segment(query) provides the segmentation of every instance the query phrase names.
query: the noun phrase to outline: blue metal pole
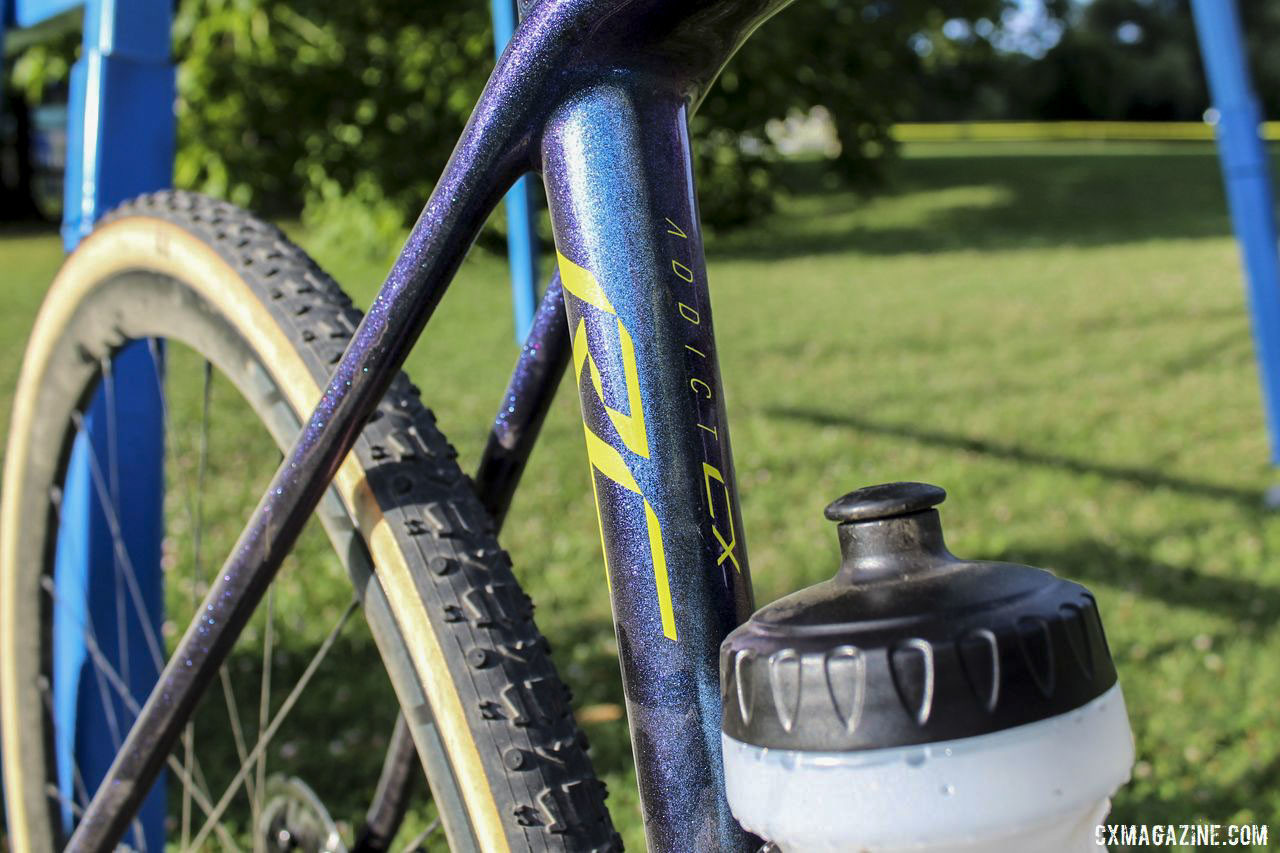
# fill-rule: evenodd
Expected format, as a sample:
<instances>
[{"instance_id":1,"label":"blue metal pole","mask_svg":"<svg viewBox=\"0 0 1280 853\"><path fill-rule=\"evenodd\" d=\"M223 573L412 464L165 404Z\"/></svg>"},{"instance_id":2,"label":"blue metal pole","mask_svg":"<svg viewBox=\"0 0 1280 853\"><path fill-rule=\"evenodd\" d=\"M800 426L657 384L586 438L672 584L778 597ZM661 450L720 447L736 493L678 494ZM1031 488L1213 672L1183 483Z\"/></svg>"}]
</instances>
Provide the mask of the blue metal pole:
<instances>
[{"instance_id":1,"label":"blue metal pole","mask_svg":"<svg viewBox=\"0 0 1280 853\"><path fill-rule=\"evenodd\" d=\"M86 625L92 628L98 650L127 682L134 696L146 697L160 670L149 651L146 634L159 637L164 611L160 562L163 531L164 440L161 366L146 343L138 341L115 355L110 366L113 382L99 386L74 446L64 489L54 571L58 603L54 610L53 710L59 782L68 800L73 798L73 780L94 791L114 758L113 728L128 724L133 716L110 688L104 690L85 645ZM73 250L103 212L131 196L170 186L174 145L174 71L169 59L171 4L165 0L87 0L84 17L83 52L71 72L62 236L67 250ZM144 802L137 825L143 838L132 841L145 849L164 849L165 785L161 780ZM17 23L33 24L76 5L66 0L18 0ZM111 531L112 521L119 525L124 552L136 578L127 582L124 564ZM139 613L125 584L134 581L147 611ZM110 514L101 498L107 490Z\"/></svg>"},{"instance_id":2,"label":"blue metal pole","mask_svg":"<svg viewBox=\"0 0 1280 853\"><path fill-rule=\"evenodd\" d=\"M168 0L89 0L85 10L84 49L72 72L72 98L69 107L68 166L66 180L63 237L68 250L74 247L103 212L134 195L171 186L174 145L174 70L169 58L171 15Z\"/></svg>"},{"instance_id":3,"label":"blue metal pole","mask_svg":"<svg viewBox=\"0 0 1280 853\"><path fill-rule=\"evenodd\" d=\"M164 609L160 563L163 528L163 403L152 356L146 344L134 343L115 356L110 397L105 382L97 392L73 448L64 490L54 569L57 603L54 609L53 711L55 722L55 752L64 804L77 800L74 782L93 792L105 776L117 752L116 736L126 733L134 715L88 657L85 641L86 626L92 626L96 654L108 661L141 704L158 679L159 667L149 652L147 633L160 638ZM146 798L138 818L145 845L133 840L135 848L164 850L166 805L163 780ZM111 531L112 520L118 523L146 613L138 612ZM62 814L69 830L73 816L68 805ZM103 490L109 493L110 517L100 497Z\"/></svg>"},{"instance_id":4,"label":"blue metal pole","mask_svg":"<svg viewBox=\"0 0 1280 853\"><path fill-rule=\"evenodd\" d=\"M537 301L537 239L534 220L535 198L535 180L527 175L518 180L507 195L504 202L508 228L508 248L513 300L515 339L520 345L524 342L532 325ZM492 0L492 14L496 55L500 55L510 39L517 23L516 0Z\"/></svg>"},{"instance_id":5,"label":"blue metal pole","mask_svg":"<svg viewBox=\"0 0 1280 853\"><path fill-rule=\"evenodd\" d=\"M1235 0L1192 0L1192 9L1217 120L1216 129L1221 167L1233 224L1244 261L1253 332L1255 339L1273 464L1280 464L1280 265L1268 154L1260 133L1261 109L1249 79L1246 53Z\"/></svg>"}]
</instances>

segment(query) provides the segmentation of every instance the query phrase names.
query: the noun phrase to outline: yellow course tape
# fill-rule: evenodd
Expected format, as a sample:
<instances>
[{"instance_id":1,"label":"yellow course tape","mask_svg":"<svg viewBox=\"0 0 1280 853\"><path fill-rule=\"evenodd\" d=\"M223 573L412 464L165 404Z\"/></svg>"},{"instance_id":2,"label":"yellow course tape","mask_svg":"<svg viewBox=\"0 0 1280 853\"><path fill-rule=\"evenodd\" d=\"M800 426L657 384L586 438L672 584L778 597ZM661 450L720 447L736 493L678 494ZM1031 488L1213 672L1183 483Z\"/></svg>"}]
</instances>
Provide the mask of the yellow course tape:
<instances>
[{"instance_id":1,"label":"yellow course tape","mask_svg":"<svg viewBox=\"0 0 1280 853\"><path fill-rule=\"evenodd\" d=\"M1203 122L1062 121L1056 122L998 121L994 122L898 123L892 127L892 137L900 142L1028 141L1213 141L1215 128ZM1262 124L1262 137L1268 141L1280 141L1280 121L1269 121Z\"/></svg>"}]
</instances>

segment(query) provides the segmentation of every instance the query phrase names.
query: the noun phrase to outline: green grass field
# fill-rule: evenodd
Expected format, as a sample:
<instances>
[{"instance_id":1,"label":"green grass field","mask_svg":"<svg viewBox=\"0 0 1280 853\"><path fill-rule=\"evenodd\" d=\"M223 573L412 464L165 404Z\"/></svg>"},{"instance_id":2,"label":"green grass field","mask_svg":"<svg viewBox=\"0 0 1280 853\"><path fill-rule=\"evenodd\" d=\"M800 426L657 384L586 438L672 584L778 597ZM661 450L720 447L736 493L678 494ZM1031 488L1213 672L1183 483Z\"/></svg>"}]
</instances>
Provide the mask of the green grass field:
<instances>
[{"instance_id":1,"label":"green grass field","mask_svg":"<svg viewBox=\"0 0 1280 853\"><path fill-rule=\"evenodd\" d=\"M1280 832L1280 666L1280 520L1262 509L1261 493L1278 479L1268 455L1240 272L1211 147L1200 144L1054 144L910 146L889 192L870 199L820 187L803 168L793 175L794 192L768 223L708 241L709 265L749 551L760 603L831 575L838 561L833 528L820 515L825 502L855 487L888 480L917 479L942 484L951 495L942 510L952 550L963 556L1043 565L1090 585L1100 601L1137 737L1135 779L1116 797L1114 819L1125 823L1267 822ZM508 521L505 540L581 709L617 823L631 849L644 849L625 721L608 719L622 697L576 398L561 389ZM473 467L514 356L503 265L478 251L466 265L408 366L469 466ZM25 337L61 252L52 234L2 232L5 308L0 314L0 422L5 424ZM392 710L370 713L359 689L344 698L320 745L340 764L380 743ZM369 304L384 268L301 234L300 239L362 304ZM361 662L370 645L353 639L340 671L386 696ZM282 650L301 657L317 637L300 630L299 647ZM346 602L337 580L325 600Z\"/></svg>"}]
</instances>

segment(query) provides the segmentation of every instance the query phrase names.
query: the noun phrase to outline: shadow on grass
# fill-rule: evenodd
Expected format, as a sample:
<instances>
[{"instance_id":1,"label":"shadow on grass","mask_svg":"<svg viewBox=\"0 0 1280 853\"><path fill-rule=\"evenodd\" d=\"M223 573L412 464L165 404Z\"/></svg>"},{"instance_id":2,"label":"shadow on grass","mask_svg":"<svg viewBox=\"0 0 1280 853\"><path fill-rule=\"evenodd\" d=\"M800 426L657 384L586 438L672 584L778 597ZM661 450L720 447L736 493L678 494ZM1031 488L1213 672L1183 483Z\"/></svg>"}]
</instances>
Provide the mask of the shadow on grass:
<instances>
[{"instance_id":1,"label":"shadow on grass","mask_svg":"<svg viewBox=\"0 0 1280 853\"><path fill-rule=\"evenodd\" d=\"M995 554L984 554L982 558L1041 566L1068 578L1084 582L1097 582L1124 587L1143 598L1158 600L1170 606L1217 614L1235 620L1233 630L1238 634L1253 634L1269 630L1280 618L1280 589L1245 579L1207 574L1194 567L1154 561L1145 551L1123 549L1094 539L1083 539L1067 544L1042 548L1015 545Z\"/></svg>"},{"instance_id":2,"label":"shadow on grass","mask_svg":"<svg viewBox=\"0 0 1280 853\"><path fill-rule=\"evenodd\" d=\"M1027 152L996 156L941 156L908 158L894 164L887 190L869 197L822 186L820 163L788 164L783 178L793 196L761 227L726 234L712 242L711 255L718 259L767 259L851 251L882 255L1040 247L1083 247L1161 239L1219 237L1231 235L1216 155L1209 146L1163 146L1126 153L1075 153Z\"/></svg>"},{"instance_id":3,"label":"shadow on grass","mask_svg":"<svg viewBox=\"0 0 1280 853\"><path fill-rule=\"evenodd\" d=\"M967 436L918 425L885 423L853 415L830 412L814 408L776 407L765 410L768 416L823 426L842 427L863 433L898 438L929 446L975 453L1021 464L1052 468L1077 474L1099 476L1110 480L1124 482L1150 489L1166 489L1184 494L1216 500L1230 501L1255 512L1261 508L1262 495L1257 491L1192 479L1145 468L1117 465L1025 448L1015 444Z\"/></svg>"}]
</instances>

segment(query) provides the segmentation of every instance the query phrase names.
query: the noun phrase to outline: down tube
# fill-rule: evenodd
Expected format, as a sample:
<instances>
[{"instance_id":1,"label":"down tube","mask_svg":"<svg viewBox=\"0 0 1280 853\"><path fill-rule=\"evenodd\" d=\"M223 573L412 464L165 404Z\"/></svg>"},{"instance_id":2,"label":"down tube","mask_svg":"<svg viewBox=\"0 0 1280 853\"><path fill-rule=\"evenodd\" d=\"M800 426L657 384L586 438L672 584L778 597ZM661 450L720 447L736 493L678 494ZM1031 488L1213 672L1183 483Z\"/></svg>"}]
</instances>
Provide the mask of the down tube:
<instances>
[{"instance_id":1,"label":"down tube","mask_svg":"<svg viewBox=\"0 0 1280 853\"><path fill-rule=\"evenodd\" d=\"M557 110L542 141L544 168L572 345L573 373L579 392L616 630L649 850L754 850L760 845L738 827L725 802L720 740L721 700L717 649L727 633L751 614L753 602L711 322L709 296L691 172L685 105L675 97L626 85L609 85L585 91Z\"/></svg>"}]
</instances>

